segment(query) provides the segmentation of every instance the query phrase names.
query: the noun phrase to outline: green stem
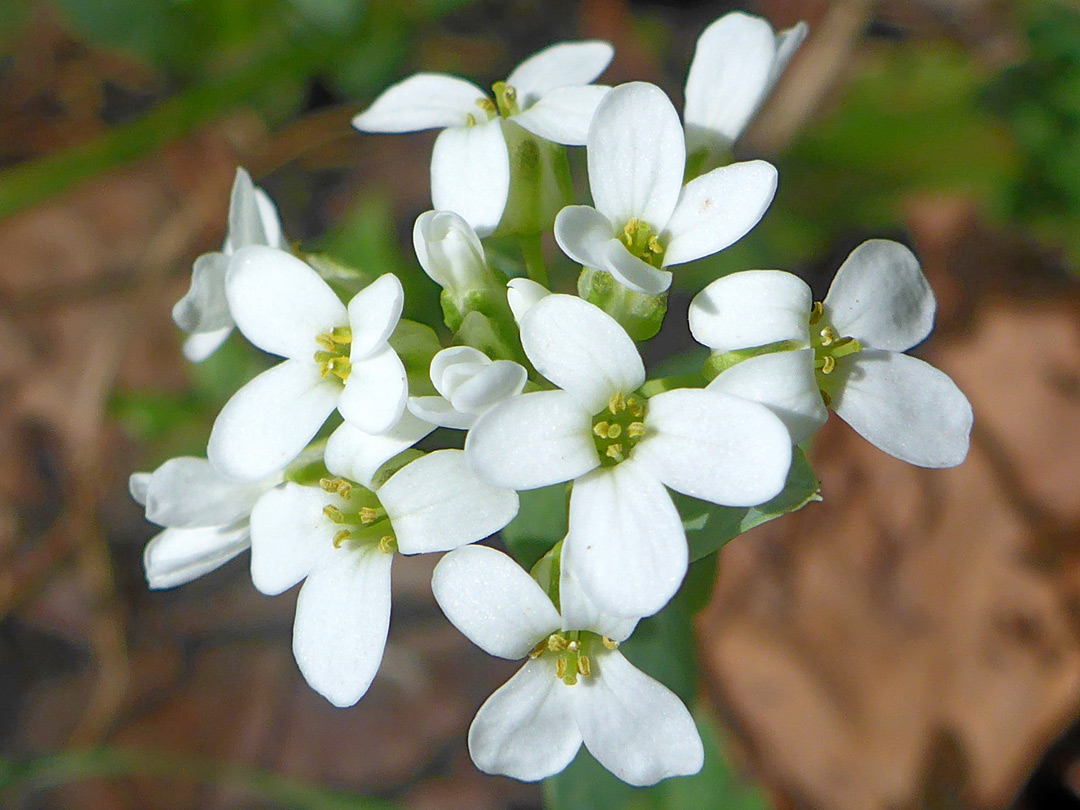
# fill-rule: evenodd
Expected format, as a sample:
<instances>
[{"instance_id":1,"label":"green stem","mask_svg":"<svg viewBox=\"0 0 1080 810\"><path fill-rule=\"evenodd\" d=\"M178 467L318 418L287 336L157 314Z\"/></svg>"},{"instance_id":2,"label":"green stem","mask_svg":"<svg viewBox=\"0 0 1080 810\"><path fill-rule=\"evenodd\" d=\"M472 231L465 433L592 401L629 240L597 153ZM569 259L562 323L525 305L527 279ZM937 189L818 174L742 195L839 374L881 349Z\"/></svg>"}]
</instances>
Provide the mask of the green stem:
<instances>
[{"instance_id":1,"label":"green stem","mask_svg":"<svg viewBox=\"0 0 1080 810\"><path fill-rule=\"evenodd\" d=\"M699 388L705 386L706 380L699 371L687 374L658 378L647 381L640 389L642 394L647 397L678 388Z\"/></svg>"},{"instance_id":2,"label":"green stem","mask_svg":"<svg viewBox=\"0 0 1080 810\"><path fill-rule=\"evenodd\" d=\"M542 285L546 288L549 286L548 276L543 253L541 237L538 233L534 235L524 235L519 238L527 274L530 279Z\"/></svg>"}]
</instances>

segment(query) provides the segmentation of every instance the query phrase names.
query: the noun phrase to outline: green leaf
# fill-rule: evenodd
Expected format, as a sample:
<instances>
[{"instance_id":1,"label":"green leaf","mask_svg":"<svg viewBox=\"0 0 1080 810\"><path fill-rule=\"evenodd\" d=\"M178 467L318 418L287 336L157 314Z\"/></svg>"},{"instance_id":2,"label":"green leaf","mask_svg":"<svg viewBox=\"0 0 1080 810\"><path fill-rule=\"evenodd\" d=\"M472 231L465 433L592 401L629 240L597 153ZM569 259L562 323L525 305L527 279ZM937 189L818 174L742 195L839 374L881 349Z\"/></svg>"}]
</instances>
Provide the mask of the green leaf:
<instances>
[{"instance_id":1,"label":"green leaf","mask_svg":"<svg viewBox=\"0 0 1080 810\"><path fill-rule=\"evenodd\" d=\"M740 534L763 523L799 509L811 502L821 500L820 489L812 468L800 448L795 448L792 464L784 490L769 502L755 507L743 508L718 506L676 493L672 495L683 521L689 543L691 560L699 560L713 553Z\"/></svg>"},{"instance_id":2,"label":"green leaf","mask_svg":"<svg viewBox=\"0 0 1080 810\"><path fill-rule=\"evenodd\" d=\"M567 530L567 489L564 483L519 493L520 507L517 516L499 533L509 553L526 569L531 569L544 554L565 537Z\"/></svg>"}]
</instances>

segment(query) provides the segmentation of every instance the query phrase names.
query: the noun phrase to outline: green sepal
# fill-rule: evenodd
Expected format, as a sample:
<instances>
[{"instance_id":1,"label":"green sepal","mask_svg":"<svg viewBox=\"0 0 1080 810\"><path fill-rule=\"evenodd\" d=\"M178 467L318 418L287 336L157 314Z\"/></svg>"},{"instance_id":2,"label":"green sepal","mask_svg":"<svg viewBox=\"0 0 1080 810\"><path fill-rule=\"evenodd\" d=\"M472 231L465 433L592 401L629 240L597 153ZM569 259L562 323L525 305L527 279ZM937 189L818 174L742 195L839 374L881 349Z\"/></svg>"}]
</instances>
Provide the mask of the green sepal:
<instances>
[{"instance_id":1,"label":"green sepal","mask_svg":"<svg viewBox=\"0 0 1080 810\"><path fill-rule=\"evenodd\" d=\"M583 267L577 284L579 296L600 308L613 317L627 332L634 341L641 341L651 338L659 331L667 311L668 294L650 295L631 290L615 280L607 271Z\"/></svg>"},{"instance_id":2,"label":"green sepal","mask_svg":"<svg viewBox=\"0 0 1080 810\"><path fill-rule=\"evenodd\" d=\"M699 560L715 552L743 532L788 513L796 511L811 502L822 500L818 481L802 450L796 447L785 487L776 497L762 505L746 508L718 506L677 493L671 494L681 516L689 545L691 561Z\"/></svg>"},{"instance_id":3,"label":"green sepal","mask_svg":"<svg viewBox=\"0 0 1080 810\"><path fill-rule=\"evenodd\" d=\"M409 393L414 396L433 395L437 393L430 379L430 366L432 358L442 347L437 335L430 326L402 318L387 342L398 355L406 369Z\"/></svg>"},{"instance_id":4,"label":"green sepal","mask_svg":"<svg viewBox=\"0 0 1080 810\"><path fill-rule=\"evenodd\" d=\"M561 610L560 595L561 555L564 540L560 540L545 553L530 569L530 575L541 587L550 598L557 610Z\"/></svg>"},{"instance_id":5,"label":"green sepal","mask_svg":"<svg viewBox=\"0 0 1080 810\"><path fill-rule=\"evenodd\" d=\"M515 330L508 330L505 323L475 309L466 314L453 339L454 345L466 345L478 349L493 360L503 359L512 360L531 368L525 356Z\"/></svg>"},{"instance_id":6,"label":"green sepal","mask_svg":"<svg viewBox=\"0 0 1080 810\"><path fill-rule=\"evenodd\" d=\"M496 231L497 235L529 235L542 233L550 229L559 210L573 201L572 184L566 148L542 139L509 120L503 119L501 124L507 147L510 165L510 182L506 207Z\"/></svg>"}]
</instances>

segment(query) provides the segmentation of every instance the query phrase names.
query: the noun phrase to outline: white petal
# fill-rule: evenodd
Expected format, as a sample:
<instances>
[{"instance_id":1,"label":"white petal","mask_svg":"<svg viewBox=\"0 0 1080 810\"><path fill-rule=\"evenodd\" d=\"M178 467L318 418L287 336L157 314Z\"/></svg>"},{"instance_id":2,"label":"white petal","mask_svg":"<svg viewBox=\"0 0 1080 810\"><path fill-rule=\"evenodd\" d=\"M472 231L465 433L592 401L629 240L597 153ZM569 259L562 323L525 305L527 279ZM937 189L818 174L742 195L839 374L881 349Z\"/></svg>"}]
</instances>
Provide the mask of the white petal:
<instances>
[{"instance_id":1,"label":"white petal","mask_svg":"<svg viewBox=\"0 0 1080 810\"><path fill-rule=\"evenodd\" d=\"M249 173L244 169L238 166L231 193L228 217L228 233L226 241L226 250L234 251L249 245L271 245L264 222L256 190Z\"/></svg>"},{"instance_id":2,"label":"white petal","mask_svg":"<svg viewBox=\"0 0 1080 810\"><path fill-rule=\"evenodd\" d=\"M521 319L520 334L523 348L539 373L575 397L591 415L601 411L615 392L630 394L645 382L645 372L641 358L632 340L618 323L599 308L575 296L554 293L540 301Z\"/></svg>"},{"instance_id":3,"label":"white petal","mask_svg":"<svg viewBox=\"0 0 1080 810\"><path fill-rule=\"evenodd\" d=\"M414 416L433 427L444 427L457 430L469 430L474 426L478 416L470 413L462 413L454 409L450 402L441 396L424 396L422 397L410 397L407 404L408 411Z\"/></svg>"},{"instance_id":4,"label":"white petal","mask_svg":"<svg viewBox=\"0 0 1080 810\"><path fill-rule=\"evenodd\" d=\"M388 273L381 276L354 296L347 305L352 338L350 350L350 360L354 363L369 357L385 346L400 319L404 301L404 292L400 281L394 274Z\"/></svg>"},{"instance_id":5,"label":"white petal","mask_svg":"<svg viewBox=\"0 0 1080 810\"><path fill-rule=\"evenodd\" d=\"M451 623L475 644L491 655L509 659L523 658L541 641L560 628L560 616L550 599L526 571L506 554L485 546L466 546L445 555L436 566L432 578L432 590L437 602Z\"/></svg>"},{"instance_id":6,"label":"white petal","mask_svg":"<svg viewBox=\"0 0 1080 810\"><path fill-rule=\"evenodd\" d=\"M638 622L636 617L628 618L620 617L605 613L597 606L580 582L573 565L567 563L564 543L560 569L559 595L562 620L561 629L568 631L581 630L588 630L602 635L617 642L623 641L631 635Z\"/></svg>"},{"instance_id":7,"label":"white petal","mask_svg":"<svg viewBox=\"0 0 1080 810\"><path fill-rule=\"evenodd\" d=\"M925 339L932 330L936 306L935 298L914 254L902 244L890 240L874 239L863 243L852 252L837 272L824 303L828 319L841 335L856 337L867 347L903 352Z\"/></svg>"},{"instance_id":8,"label":"white petal","mask_svg":"<svg viewBox=\"0 0 1080 810\"><path fill-rule=\"evenodd\" d=\"M283 487L269 491L255 505L250 519L252 552L251 563L252 582L257 589L267 595L277 595L292 587L308 575L317 560L331 548L335 527L323 513L323 508L329 504L340 502L337 496L323 491L317 487L286 483Z\"/></svg>"},{"instance_id":9,"label":"white petal","mask_svg":"<svg viewBox=\"0 0 1080 810\"><path fill-rule=\"evenodd\" d=\"M431 169L431 192L434 209L452 211L460 215L481 237L490 235L498 225L507 203L510 181L509 154L499 118L472 126L447 128L437 137L433 150Z\"/></svg>"},{"instance_id":10,"label":"white petal","mask_svg":"<svg viewBox=\"0 0 1080 810\"><path fill-rule=\"evenodd\" d=\"M517 66L506 79L506 84L516 89L519 104L523 109L533 104L538 97L553 89L569 86L590 84L608 67L614 55L614 48L607 42L596 40L562 42L547 47L529 57Z\"/></svg>"},{"instance_id":11,"label":"white petal","mask_svg":"<svg viewBox=\"0 0 1080 810\"><path fill-rule=\"evenodd\" d=\"M756 160L723 166L698 177L685 186L667 227L669 238L664 256L664 266L680 264L711 255L731 245L752 229L762 218L772 201L777 187L777 171L766 161Z\"/></svg>"},{"instance_id":12,"label":"white petal","mask_svg":"<svg viewBox=\"0 0 1080 810\"><path fill-rule=\"evenodd\" d=\"M523 781L537 781L561 772L573 759L580 748L582 739L570 704L568 688L557 678L553 662L540 658L528 662L481 706L469 730L468 741L470 754L477 767L486 773L506 775Z\"/></svg>"},{"instance_id":13,"label":"white petal","mask_svg":"<svg viewBox=\"0 0 1080 810\"><path fill-rule=\"evenodd\" d=\"M836 413L866 439L890 455L915 465L933 468L951 467L960 464L967 455L973 418L970 402L946 374L919 359L891 351L865 350L837 362L838 385L834 390L832 406Z\"/></svg>"},{"instance_id":14,"label":"white petal","mask_svg":"<svg viewBox=\"0 0 1080 810\"><path fill-rule=\"evenodd\" d=\"M232 325L215 331L203 333L199 332L193 333L185 340L182 349L185 358L194 363L200 363L209 357L226 341L233 330Z\"/></svg>"},{"instance_id":15,"label":"white petal","mask_svg":"<svg viewBox=\"0 0 1080 810\"><path fill-rule=\"evenodd\" d=\"M791 351L780 351L747 359L724 371L707 386L707 390L722 392L761 403L767 406L785 423L794 444L802 443L827 421L828 413L820 394L814 372L814 351L810 348Z\"/></svg>"},{"instance_id":16,"label":"white petal","mask_svg":"<svg viewBox=\"0 0 1080 810\"><path fill-rule=\"evenodd\" d=\"M461 412L479 415L496 404L510 397L521 393L527 380L527 370L516 362L499 359L454 388L451 398L452 407Z\"/></svg>"},{"instance_id":17,"label":"white petal","mask_svg":"<svg viewBox=\"0 0 1080 810\"><path fill-rule=\"evenodd\" d=\"M152 589L163 589L185 584L220 567L249 547L250 543L248 526L246 522L239 526L186 529L167 529L150 540L144 552L143 559L148 586Z\"/></svg>"},{"instance_id":18,"label":"white petal","mask_svg":"<svg viewBox=\"0 0 1080 810\"><path fill-rule=\"evenodd\" d=\"M593 437L591 415L570 395L562 391L545 391L526 394L509 399L484 413L466 436L465 449L469 462L480 476L494 485L520 490L532 489L577 478L600 464Z\"/></svg>"},{"instance_id":19,"label":"white petal","mask_svg":"<svg viewBox=\"0 0 1080 810\"><path fill-rule=\"evenodd\" d=\"M795 25L780 32L777 36L777 51L772 70L771 78L773 85L778 80L799 47L806 38L809 32L809 27L803 20Z\"/></svg>"},{"instance_id":20,"label":"white petal","mask_svg":"<svg viewBox=\"0 0 1080 810\"><path fill-rule=\"evenodd\" d=\"M369 434L347 422L339 426L329 437L324 453L324 460L328 471L335 475L344 477L359 483L368 488L372 488L372 478L382 465L417 442L435 428L406 411L391 431L380 435Z\"/></svg>"},{"instance_id":21,"label":"white petal","mask_svg":"<svg viewBox=\"0 0 1080 810\"><path fill-rule=\"evenodd\" d=\"M372 355L353 363L337 406L343 417L365 432L378 435L391 430L404 413L407 396L407 379L404 365L392 347L387 344Z\"/></svg>"},{"instance_id":22,"label":"white petal","mask_svg":"<svg viewBox=\"0 0 1080 810\"><path fill-rule=\"evenodd\" d=\"M572 568L598 608L611 615L636 618L653 614L665 605L677 591L685 575L688 562L688 548L681 520L666 490L655 476L632 458L611 467L598 469L574 482L569 509L569 531L564 548L564 563Z\"/></svg>"},{"instance_id":23,"label":"white petal","mask_svg":"<svg viewBox=\"0 0 1080 810\"><path fill-rule=\"evenodd\" d=\"M788 431L779 418L763 405L713 390L677 389L651 397L645 419L646 435L634 451L634 457L669 487L686 495L726 506L749 506L763 503L778 494L784 486L791 463L792 443Z\"/></svg>"},{"instance_id":24,"label":"white petal","mask_svg":"<svg viewBox=\"0 0 1080 810\"><path fill-rule=\"evenodd\" d=\"M476 103L487 96L480 88L465 80L442 74L418 73L388 88L363 112L351 121L356 129L366 132L401 133L437 128L466 126L468 115L480 116L482 112Z\"/></svg>"},{"instance_id":25,"label":"white petal","mask_svg":"<svg viewBox=\"0 0 1080 810\"><path fill-rule=\"evenodd\" d=\"M685 157L685 145L678 115L667 96L656 86L642 82L633 82L616 87L608 93L598 107L589 132L587 155L589 182L596 208L619 227L633 218L641 219L659 231L665 226L675 207L682 185Z\"/></svg>"},{"instance_id":26,"label":"white petal","mask_svg":"<svg viewBox=\"0 0 1080 810\"><path fill-rule=\"evenodd\" d=\"M557 88L548 91L527 109L512 117L515 123L536 135L552 142L572 146L586 146L590 126L595 115L596 109L609 91L609 87L590 84Z\"/></svg>"},{"instance_id":27,"label":"white petal","mask_svg":"<svg viewBox=\"0 0 1080 810\"><path fill-rule=\"evenodd\" d=\"M585 746L601 765L625 782L638 787L654 784L668 777L696 774L705 762L703 746L692 716L674 693L630 664L620 652L612 651L595 656L593 677L579 680L577 685L568 691L573 701L574 712Z\"/></svg>"},{"instance_id":28,"label":"white petal","mask_svg":"<svg viewBox=\"0 0 1080 810\"><path fill-rule=\"evenodd\" d=\"M279 471L296 458L321 427L334 409L343 388L339 383L322 379L313 364L305 360L286 360L254 378L237 391L221 410L211 431L207 451L209 461L224 474L240 481L258 481Z\"/></svg>"},{"instance_id":29,"label":"white petal","mask_svg":"<svg viewBox=\"0 0 1080 810\"><path fill-rule=\"evenodd\" d=\"M455 385L463 380L455 374L450 374L448 379L448 373L463 366L471 369L473 373L478 372L490 365L492 361L482 352L470 346L452 346L436 353L432 359L430 366L430 377L435 388L444 397L448 399L453 393ZM471 372L466 379L472 376Z\"/></svg>"},{"instance_id":30,"label":"white petal","mask_svg":"<svg viewBox=\"0 0 1080 810\"><path fill-rule=\"evenodd\" d=\"M223 253L214 252L201 255L194 262L190 287L187 293L173 307L172 316L175 323L186 332L211 332L233 327L233 320L229 313L225 290L225 275L230 260Z\"/></svg>"},{"instance_id":31,"label":"white petal","mask_svg":"<svg viewBox=\"0 0 1080 810\"><path fill-rule=\"evenodd\" d=\"M557 242L566 255L579 264L587 267L598 268L604 266L606 246L614 237L614 228L606 216L590 206L582 205L572 205L562 208L556 217L554 225L554 234Z\"/></svg>"},{"instance_id":32,"label":"white petal","mask_svg":"<svg viewBox=\"0 0 1080 810\"><path fill-rule=\"evenodd\" d=\"M519 321L530 308L543 298L551 293L547 289L538 283L526 278L517 278L509 281L507 285L507 299L515 320Z\"/></svg>"},{"instance_id":33,"label":"white petal","mask_svg":"<svg viewBox=\"0 0 1080 810\"><path fill-rule=\"evenodd\" d=\"M774 64L777 59L777 40L772 28L764 19L738 12L725 15L708 26L699 38L687 77L684 112L690 151L709 145L710 141L723 140L723 146L729 146L737 139L769 93L779 73L774 74Z\"/></svg>"},{"instance_id":34,"label":"white petal","mask_svg":"<svg viewBox=\"0 0 1080 810\"><path fill-rule=\"evenodd\" d=\"M259 348L276 355L311 361L319 347L314 340L321 334L348 323L346 308L316 271L289 253L271 247L249 246L233 254L226 277L226 292L231 313L244 336Z\"/></svg>"},{"instance_id":35,"label":"white petal","mask_svg":"<svg viewBox=\"0 0 1080 810\"><path fill-rule=\"evenodd\" d=\"M689 313L690 330L697 341L719 352L762 346L783 341L792 341L802 345L809 344L809 322L812 300L810 288L797 276L778 270L754 270L734 273L716 280L703 289L691 302Z\"/></svg>"},{"instance_id":36,"label":"white petal","mask_svg":"<svg viewBox=\"0 0 1080 810\"><path fill-rule=\"evenodd\" d=\"M401 553L409 554L445 551L480 540L500 530L512 520L518 511L518 496L514 490L494 487L480 479L467 463L463 450L445 449L430 453L412 462L393 475L378 491L378 496L390 519Z\"/></svg>"},{"instance_id":37,"label":"white petal","mask_svg":"<svg viewBox=\"0 0 1080 810\"><path fill-rule=\"evenodd\" d=\"M393 554L380 552L375 545L360 549L344 545L323 559L307 578L298 596L293 634L293 652L298 665L309 685L338 708L354 705L367 691L380 665L388 631L391 605L391 568Z\"/></svg>"},{"instance_id":38,"label":"white petal","mask_svg":"<svg viewBox=\"0 0 1080 810\"><path fill-rule=\"evenodd\" d=\"M604 249L604 261L601 267L609 272L621 283L634 291L650 295L658 295L669 289L672 279L671 271L657 269L630 253L619 239L610 239Z\"/></svg>"},{"instance_id":39,"label":"white petal","mask_svg":"<svg viewBox=\"0 0 1080 810\"><path fill-rule=\"evenodd\" d=\"M167 460L152 474L145 495L146 517L150 521L163 526L178 528L189 528L230 525L247 518L253 505L268 487L265 482L239 483L220 474L205 458L180 457Z\"/></svg>"},{"instance_id":40,"label":"white petal","mask_svg":"<svg viewBox=\"0 0 1080 810\"><path fill-rule=\"evenodd\" d=\"M146 507L147 495L152 474L148 472L137 472L129 475L129 492L132 498L140 505Z\"/></svg>"},{"instance_id":41,"label":"white petal","mask_svg":"<svg viewBox=\"0 0 1080 810\"><path fill-rule=\"evenodd\" d=\"M266 238L266 245L288 251L288 243L284 235L277 208L268 195L260 187L255 187L254 191L259 215L262 223Z\"/></svg>"},{"instance_id":42,"label":"white petal","mask_svg":"<svg viewBox=\"0 0 1080 810\"><path fill-rule=\"evenodd\" d=\"M418 260L426 274L442 287L460 292L483 286L490 277L483 248L473 228L459 215L451 211L429 211L420 215L414 224L413 243Z\"/></svg>"}]
</instances>

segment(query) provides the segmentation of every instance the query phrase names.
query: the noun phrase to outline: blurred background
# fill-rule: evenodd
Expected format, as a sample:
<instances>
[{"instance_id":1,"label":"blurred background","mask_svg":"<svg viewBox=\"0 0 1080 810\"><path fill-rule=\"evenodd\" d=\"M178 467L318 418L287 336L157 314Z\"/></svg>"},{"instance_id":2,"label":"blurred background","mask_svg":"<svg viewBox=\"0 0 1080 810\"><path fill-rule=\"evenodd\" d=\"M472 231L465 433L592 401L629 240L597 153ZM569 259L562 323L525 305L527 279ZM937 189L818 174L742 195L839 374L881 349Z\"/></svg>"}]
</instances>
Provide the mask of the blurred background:
<instances>
[{"instance_id":1,"label":"blurred background","mask_svg":"<svg viewBox=\"0 0 1080 810\"><path fill-rule=\"evenodd\" d=\"M765 15L778 29L807 19L811 34L738 149L778 164L781 190L760 228L714 260L677 277L665 350L684 346L688 297L718 273L754 267L796 270L822 293L848 250L871 235L900 239L915 248L939 299L938 329L919 354L949 372L972 401L977 420L968 462L953 471L923 471L886 457L833 418L811 452L825 501L747 533L719 552L717 588L696 621L697 669L689 681L714 748L707 774L689 787L602 796L548 788L558 808L821 808L825 810L1080 807L1080 65L1080 10L1047 0L764 0L754 3L610 0L0 0L0 808L371 808L527 810L544 806L544 788L478 774L468 758L464 732L481 701L515 669L476 650L443 620L429 593L431 559L397 559L393 621L384 664L370 692L355 708L337 711L303 684L290 655L294 593L270 600L251 588L245 557L177 591L149 592L142 578L141 550L154 531L127 495L127 475L179 454L203 454L212 417L234 389L267 363L236 339L200 367L183 362L169 308L186 290L193 258L220 246L234 168L244 164L278 204L289 238L375 273L396 271L405 281L411 318L438 321L437 288L420 273L409 248L413 218L427 208L431 135L359 136L349 118L392 81L418 69L457 73L487 86L536 49L561 38L604 37L617 47L607 83L639 78L661 84L679 105L695 38L709 22L734 7ZM673 638L671 657L694 648Z\"/></svg>"}]
</instances>

